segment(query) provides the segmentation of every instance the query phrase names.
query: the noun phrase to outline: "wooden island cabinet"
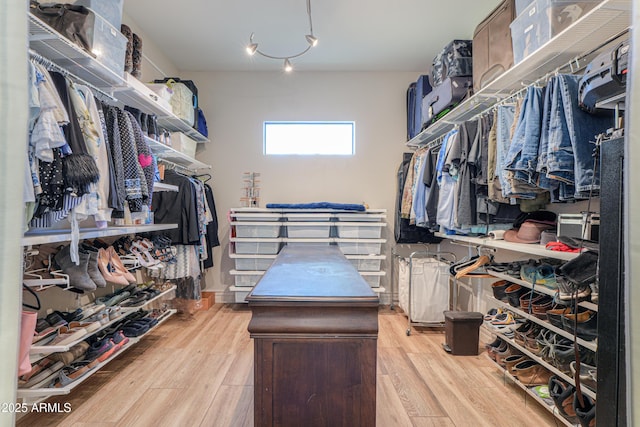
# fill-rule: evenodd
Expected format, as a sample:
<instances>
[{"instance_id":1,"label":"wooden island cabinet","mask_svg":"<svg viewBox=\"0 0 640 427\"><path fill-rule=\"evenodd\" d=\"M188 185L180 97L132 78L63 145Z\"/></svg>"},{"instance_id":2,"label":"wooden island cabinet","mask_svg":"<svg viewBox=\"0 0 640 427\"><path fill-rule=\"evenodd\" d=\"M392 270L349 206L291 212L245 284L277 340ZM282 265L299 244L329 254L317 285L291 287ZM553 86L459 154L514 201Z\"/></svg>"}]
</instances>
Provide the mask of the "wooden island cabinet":
<instances>
[{"instance_id":1,"label":"wooden island cabinet","mask_svg":"<svg viewBox=\"0 0 640 427\"><path fill-rule=\"evenodd\" d=\"M336 246L286 246L247 298L252 315L248 329L254 341L254 404L255 427L278 426L328 426L375 427L376 401L376 369L379 299L372 289Z\"/></svg>"}]
</instances>

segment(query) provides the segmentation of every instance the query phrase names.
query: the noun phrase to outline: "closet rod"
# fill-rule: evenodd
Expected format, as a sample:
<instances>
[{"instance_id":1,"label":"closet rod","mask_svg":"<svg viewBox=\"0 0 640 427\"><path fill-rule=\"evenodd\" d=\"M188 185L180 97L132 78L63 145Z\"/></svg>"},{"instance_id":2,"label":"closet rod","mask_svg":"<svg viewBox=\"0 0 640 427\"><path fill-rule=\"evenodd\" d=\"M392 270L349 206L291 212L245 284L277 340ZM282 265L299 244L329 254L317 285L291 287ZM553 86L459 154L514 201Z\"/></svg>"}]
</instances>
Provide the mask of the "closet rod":
<instances>
[{"instance_id":1,"label":"closet rod","mask_svg":"<svg viewBox=\"0 0 640 427\"><path fill-rule=\"evenodd\" d=\"M86 86L92 90L94 94L98 94L107 99L114 102L117 102L117 99L83 79L75 75L59 65L44 57L38 53L31 49L28 49L28 52L31 59L47 68L47 69L51 71L55 71L60 73L64 76L70 78L79 83Z\"/></svg>"}]
</instances>

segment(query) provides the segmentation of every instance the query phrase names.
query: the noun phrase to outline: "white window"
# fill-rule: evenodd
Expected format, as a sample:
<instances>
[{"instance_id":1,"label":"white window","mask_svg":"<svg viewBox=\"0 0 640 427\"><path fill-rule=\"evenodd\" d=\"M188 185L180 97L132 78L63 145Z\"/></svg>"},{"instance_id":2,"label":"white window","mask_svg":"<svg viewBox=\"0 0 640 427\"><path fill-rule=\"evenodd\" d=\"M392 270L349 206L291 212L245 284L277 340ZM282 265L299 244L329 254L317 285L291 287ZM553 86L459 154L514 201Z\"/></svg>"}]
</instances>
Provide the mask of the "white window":
<instances>
[{"instance_id":1,"label":"white window","mask_svg":"<svg viewBox=\"0 0 640 427\"><path fill-rule=\"evenodd\" d=\"M264 154L269 155L353 155L355 151L355 122L336 121L318 122L299 122L269 121L264 123Z\"/></svg>"}]
</instances>

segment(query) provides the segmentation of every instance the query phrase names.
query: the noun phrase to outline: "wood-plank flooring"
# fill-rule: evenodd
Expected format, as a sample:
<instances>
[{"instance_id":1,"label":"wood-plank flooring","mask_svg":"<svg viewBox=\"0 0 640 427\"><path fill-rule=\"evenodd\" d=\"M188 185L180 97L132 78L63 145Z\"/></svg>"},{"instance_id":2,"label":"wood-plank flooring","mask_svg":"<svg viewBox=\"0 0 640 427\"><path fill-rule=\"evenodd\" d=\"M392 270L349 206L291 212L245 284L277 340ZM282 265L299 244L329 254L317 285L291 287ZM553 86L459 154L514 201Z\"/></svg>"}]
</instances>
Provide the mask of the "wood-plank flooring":
<instances>
[{"instance_id":1,"label":"wood-plank flooring","mask_svg":"<svg viewBox=\"0 0 640 427\"><path fill-rule=\"evenodd\" d=\"M210 310L199 312L189 319L172 318L67 395L53 398L49 402L71 403L71 411L67 413L31 413L16 422L19 427L46 427L50 426L89 427L133 426L138 427L253 427L253 343L248 334L247 327L251 314L246 305L215 304ZM557 426L556 421L549 413L507 380L484 354L477 356L450 356L440 347L445 338L442 330L425 328L406 336L406 316L381 306L379 320L377 395L377 427L404 427Z\"/></svg>"}]
</instances>

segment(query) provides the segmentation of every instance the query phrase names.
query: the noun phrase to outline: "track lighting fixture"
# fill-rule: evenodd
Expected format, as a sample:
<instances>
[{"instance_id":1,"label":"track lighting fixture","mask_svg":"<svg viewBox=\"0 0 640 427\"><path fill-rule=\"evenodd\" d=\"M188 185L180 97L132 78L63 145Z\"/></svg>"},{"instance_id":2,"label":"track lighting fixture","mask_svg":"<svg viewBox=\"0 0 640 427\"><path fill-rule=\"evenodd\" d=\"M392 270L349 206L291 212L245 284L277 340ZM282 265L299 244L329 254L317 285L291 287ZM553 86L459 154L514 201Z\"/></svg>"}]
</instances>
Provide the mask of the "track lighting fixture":
<instances>
[{"instance_id":1,"label":"track lighting fixture","mask_svg":"<svg viewBox=\"0 0 640 427\"><path fill-rule=\"evenodd\" d=\"M300 57L318 44L318 39L314 36L313 31L311 12L311 5L310 7L311 0L306 0L307 6L307 12L309 23L309 34L305 35L305 38L308 44L307 48L296 54L284 56L278 56L267 54L258 49L258 43L254 43L254 32L250 36L249 44L246 47L247 53L251 56L255 55L256 53L267 58L279 60L284 60L283 66L284 72L291 72L293 69L290 59Z\"/></svg>"}]
</instances>

